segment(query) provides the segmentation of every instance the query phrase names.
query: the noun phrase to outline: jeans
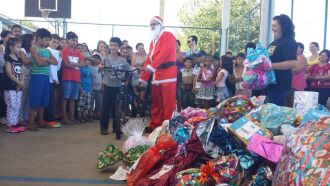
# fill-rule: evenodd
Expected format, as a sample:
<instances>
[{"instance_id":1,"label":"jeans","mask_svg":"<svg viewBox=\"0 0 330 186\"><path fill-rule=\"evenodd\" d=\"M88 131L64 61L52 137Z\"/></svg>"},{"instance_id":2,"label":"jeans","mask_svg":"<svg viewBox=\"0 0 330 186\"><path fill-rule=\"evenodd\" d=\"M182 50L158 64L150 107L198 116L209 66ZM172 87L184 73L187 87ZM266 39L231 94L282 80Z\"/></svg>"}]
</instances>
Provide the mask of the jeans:
<instances>
[{"instance_id":1,"label":"jeans","mask_svg":"<svg viewBox=\"0 0 330 186\"><path fill-rule=\"evenodd\" d=\"M52 82L50 85L50 87L49 102L49 106L45 108L44 115L44 120L50 122L56 121L55 120L55 109L54 105L55 101L55 86Z\"/></svg>"},{"instance_id":2,"label":"jeans","mask_svg":"<svg viewBox=\"0 0 330 186\"><path fill-rule=\"evenodd\" d=\"M108 130L110 112L112 113L113 121L113 130L115 130L114 122L115 124L115 119L114 115L116 111L116 104L117 96L119 92L120 87L114 87L104 86L102 102L101 114L100 125L100 129L103 130Z\"/></svg>"},{"instance_id":3,"label":"jeans","mask_svg":"<svg viewBox=\"0 0 330 186\"><path fill-rule=\"evenodd\" d=\"M184 109L188 107L193 107L194 105L194 95L192 91L192 87L191 89L183 89L185 88L181 89L182 91L182 108Z\"/></svg>"}]
</instances>

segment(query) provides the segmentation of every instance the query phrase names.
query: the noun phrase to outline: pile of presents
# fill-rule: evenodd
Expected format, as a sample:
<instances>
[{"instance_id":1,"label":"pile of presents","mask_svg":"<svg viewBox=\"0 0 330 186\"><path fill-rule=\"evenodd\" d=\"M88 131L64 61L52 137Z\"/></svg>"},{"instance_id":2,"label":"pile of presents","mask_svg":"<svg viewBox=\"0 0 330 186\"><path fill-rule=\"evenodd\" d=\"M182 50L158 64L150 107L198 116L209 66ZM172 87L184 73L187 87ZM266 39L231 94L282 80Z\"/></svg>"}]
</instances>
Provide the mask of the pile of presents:
<instances>
[{"instance_id":1,"label":"pile of presents","mask_svg":"<svg viewBox=\"0 0 330 186\"><path fill-rule=\"evenodd\" d=\"M200 185L313 185L326 185L330 183L330 112L324 107L315 104L315 92L295 92L295 108L282 107L272 104L264 104L264 97L254 97L250 99L243 96L236 96L222 102L217 107L206 110L195 108L187 108L179 113L174 113L172 119L165 122L147 137L143 136L143 122L137 119L128 123L123 132L129 137L121 149L110 144L99 154L98 168L102 169L123 162L114 175L109 178L127 180L127 185L132 186L158 185L162 186L167 185L187 186Z\"/></svg>"}]
</instances>

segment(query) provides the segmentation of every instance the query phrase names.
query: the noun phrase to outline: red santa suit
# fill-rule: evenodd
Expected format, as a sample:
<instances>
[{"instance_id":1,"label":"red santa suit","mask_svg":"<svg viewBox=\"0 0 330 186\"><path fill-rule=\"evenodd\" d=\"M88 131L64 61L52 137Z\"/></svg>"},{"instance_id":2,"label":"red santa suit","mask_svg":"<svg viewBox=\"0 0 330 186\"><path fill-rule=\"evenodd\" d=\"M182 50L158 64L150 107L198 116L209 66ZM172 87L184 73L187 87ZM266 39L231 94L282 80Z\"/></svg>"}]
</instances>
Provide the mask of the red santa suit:
<instances>
[{"instance_id":1,"label":"red santa suit","mask_svg":"<svg viewBox=\"0 0 330 186\"><path fill-rule=\"evenodd\" d=\"M158 37L151 42L149 49L149 53L146 60L144 64L144 68L149 70L142 71L140 76L139 81L146 84L150 77L152 75L151 90L151 121L149 127L153 129L161 125L163 121L171 118L172 114L176 107L176 91L177 71L175 63L176 59L176 38L172 33L164 31L162 29ZM156 15L157 21L162 20Z\"/></svg>"}]
</instances>

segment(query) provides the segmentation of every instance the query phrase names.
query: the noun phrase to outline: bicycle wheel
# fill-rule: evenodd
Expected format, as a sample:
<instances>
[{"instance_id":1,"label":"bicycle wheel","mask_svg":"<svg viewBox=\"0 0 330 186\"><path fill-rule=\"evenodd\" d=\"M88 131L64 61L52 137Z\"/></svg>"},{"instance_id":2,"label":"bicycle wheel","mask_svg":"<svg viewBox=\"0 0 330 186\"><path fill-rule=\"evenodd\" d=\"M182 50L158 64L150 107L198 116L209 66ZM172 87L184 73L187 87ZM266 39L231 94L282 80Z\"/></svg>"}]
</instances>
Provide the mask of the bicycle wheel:
<instances>
[{"instance_id":1,"label":"bicycle wheel","mask_svg":"<svg viewBox=\"0 0 330 186\"><path fill-rule=\"evenodd\" d=\"M122 126L123 126L125 122L126 112L126 99L118 98L116 106L116 112L115 116L116 120L115 119L116 125L116 139L121 139L122 131Z\"/></svg>"}]
</instances>

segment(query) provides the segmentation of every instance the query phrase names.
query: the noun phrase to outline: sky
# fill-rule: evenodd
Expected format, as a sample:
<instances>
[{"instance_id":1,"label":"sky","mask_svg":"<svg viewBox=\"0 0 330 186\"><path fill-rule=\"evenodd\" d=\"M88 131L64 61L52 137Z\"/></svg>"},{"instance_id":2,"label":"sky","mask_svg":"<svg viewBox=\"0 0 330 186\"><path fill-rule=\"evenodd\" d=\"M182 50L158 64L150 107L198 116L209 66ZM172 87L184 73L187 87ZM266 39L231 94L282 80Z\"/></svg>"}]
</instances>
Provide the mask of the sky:
<instances>
[{"instance_id":1,"label":"sky","mask_svg":"<svg viewBox=\"0 0 330 186\"><path fill-rule=\"evenodd\" d=\"M77 22L111 24L144 25L149 25L149 20L154 16L159 14L159 0L78 0L72 0L72 6L71 19L66 20L69 22ZM87 43L90 49L96 48L97 42L102 39L108 43L111 37L114 36L128 40L130 45L135 48L136 43L141 42L148 46L150 41L148 27L120 27L118 26L114 27L114 33L112 33L112 26L68 24L68 31L73 31L77 33L80 43L85 42ZM187 0L165 0L164 25L179 26L180 24L177 17L177 13L182 6ZM24 0L10 0L10 3L16 5L15 10L14 10L9 6L0 6L0 13L14 19L24 19ZM52 30L52 26L49 24L34 23L38 26ZM0 0L0 5L8 3L8 0ZM45 20L43 19L29 18L25 19ZM178 31L175 29L170 29L170 31L174 32Z\"/></svg>"},{"instance_id":2,"label":"sky","mask_svg":"<svg viewBox=\"0 0 330 186\"><path fill-rule=\"evenodd\" d=\"M67 20L70 22L85 22L111 24L148 25L151 17L159 14L159 0L76 0L72 0L72 18ZM309 56L308 45L312 41L319 42L321 50L323 47L324 20L324 0L295 0L293 21L296 28L296 40L305 44L305 53ZM86 42L91 50L95 48L98 40L104 40L108 43L111 36L116 36L128 40L130 45L135 47L136 43L141 42L148 46L150 41L148 34L150 30L146 27L114 27L114 32L112 32L112 26L106 26L90 25L68 24L68 31L73 31L77 33L79 37L79 42ZM165 25L180 26L177 14L183 4L190 0L165 0L165 15L164 19ZM9 3L8 0L0 0L0 13L15 19L24 19L24 0L10 0L10 4L16 5L14 10L11 6L1 6ZM291 0L275 0L275 15L284 13L290 16L291 4ZM37 26L44 27L52 30L52 26L48 23L44 24L36 24ZM167 29L173 32L179 32L179 29ZM328 30L330 30L330 19L328 19ZM330 40L327 44L327 48L330 48ZM328 32L327 38L330 38L330 32ZM34 18L25 18L28 19L36 19Z\"/></svg>"}]
</instances>

